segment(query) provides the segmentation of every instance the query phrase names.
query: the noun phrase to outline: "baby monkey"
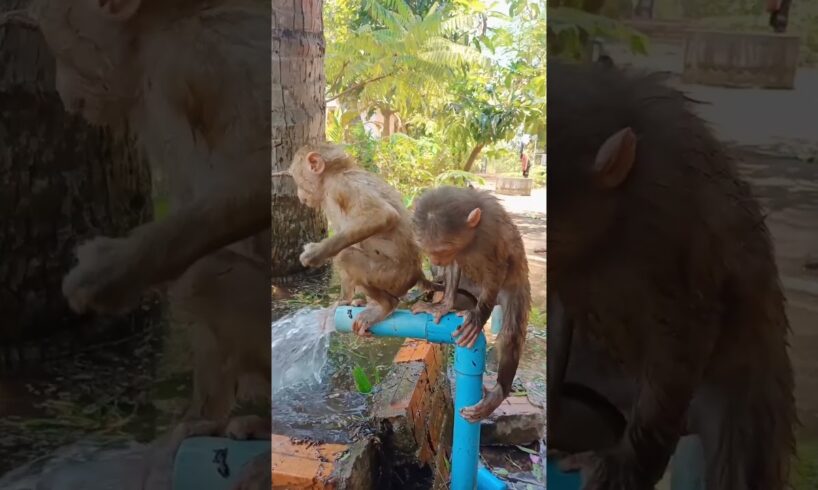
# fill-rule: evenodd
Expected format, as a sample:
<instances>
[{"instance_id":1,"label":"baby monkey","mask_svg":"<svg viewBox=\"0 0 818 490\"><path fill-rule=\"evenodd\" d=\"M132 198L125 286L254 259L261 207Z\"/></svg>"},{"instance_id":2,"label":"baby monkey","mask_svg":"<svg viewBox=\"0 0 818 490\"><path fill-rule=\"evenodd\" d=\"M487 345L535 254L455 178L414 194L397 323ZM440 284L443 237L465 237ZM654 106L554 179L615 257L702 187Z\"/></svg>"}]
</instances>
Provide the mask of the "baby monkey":
<instances>
[{"instance_id":1,"label":"baby monkey","mask_svg":"<svg viewBox=\"0 0 818 490\"><path fill-rule=\"evenodd\" d=\"M319 267L332 258L341 278L341 297L337 304L350 304L357 287L364 291L368 301L367 307L353 320L353 331L360 335L368 335L368 328L389 316L396 308L400 298L416 284L421 284L424 289L432 287L422 272L420 251L414 237L409 215L398 192L377 176L358 167L350 156L339 145L324 143L303 146L296 153L289 171L295 181L299 200L311 208L322 209L327 217L334 234L321 242L306 244L299 260L305 267Z\"/></svg>"},{"instance_id":2,"label":"baby monkey","mask_svg":"<svg viewBox=\"0 0 818 490\"><path fill-rule=\"evenodd\" d=\"M473 347L495 305L499 304L503 311L502 329L498 338L499 367L496 387L485 392L483 400L473 407L463 408L462 415L468 420L474 422L489 416L509 395L525 340L531 300L527 261L521 235L510 217L496 198L487 192L468 188L441 187L425 192L415 204L414 225L422 249L428 254L433 265L446 267L444 299L440 304L417 303L413 309L414 313L427 312L434 314L436 322L454 307L457 289L462 279L475 289L478 296L476 305L472 308L458 313L463 319L463 323L454 333L458 346Z\"/></svg>"}]
</instances>

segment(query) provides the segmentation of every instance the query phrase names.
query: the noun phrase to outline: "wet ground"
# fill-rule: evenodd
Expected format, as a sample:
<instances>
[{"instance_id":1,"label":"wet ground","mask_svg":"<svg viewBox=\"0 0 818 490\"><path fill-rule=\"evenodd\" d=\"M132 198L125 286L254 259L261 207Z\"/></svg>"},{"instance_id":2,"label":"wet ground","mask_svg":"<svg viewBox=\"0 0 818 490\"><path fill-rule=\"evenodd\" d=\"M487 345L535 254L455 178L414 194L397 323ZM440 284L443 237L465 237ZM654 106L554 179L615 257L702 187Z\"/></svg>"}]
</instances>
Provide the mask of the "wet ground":
<instances>
[{"instance_id":1,"label":"wet ground","mask_svg":"<svg viewBox=\"0 0 818 490\"><path fill-rule=\"evenodd\" d=\"M321 383L312 382L295 386L278 391L273 397L272 412L272 433L323 442L349 444L363 436L372 434L374 430L369 421L370 399L381 388L379 384L392 364L392 360L402 344L401 339L360 339L350 334L333 334L330 345L329 359L321 374ZM354 369L360 370L372 386L372 392L363 394L355 383Z\"/></svg>"}]
</instances>

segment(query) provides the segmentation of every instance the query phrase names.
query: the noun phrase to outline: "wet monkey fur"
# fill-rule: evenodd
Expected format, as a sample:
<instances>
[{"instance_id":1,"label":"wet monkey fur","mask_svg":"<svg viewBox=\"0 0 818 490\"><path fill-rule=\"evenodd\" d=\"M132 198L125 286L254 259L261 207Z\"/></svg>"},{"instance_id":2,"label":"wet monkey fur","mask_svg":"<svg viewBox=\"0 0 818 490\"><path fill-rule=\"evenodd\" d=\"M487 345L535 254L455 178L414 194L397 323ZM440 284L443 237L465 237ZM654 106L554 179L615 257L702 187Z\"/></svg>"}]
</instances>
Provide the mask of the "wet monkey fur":
<instances>
[{"instance_id":1,"label":"wet monkey fur","mask_svg":"<svg viewBox=\"0 0 818 490\"><path fill-rule=\"evenodd\" d=\"M422 249L428 254L433 265L445 267L444 277L445 289L443 302L436 305L418 303L412 310L416 312L426 311L432 313L437 321L454 307L459 286L466 285L465 290L476 292L477 302L473 307L459 312L463 319L463 324L455 333L457 345L471 346L482 330L495 305L501 305L503 312L503 323L498 339L499 365L497 385L485 393L483 400L475 406L465 408L462 413L467 420L476 421L489 416L510 393L526 337L531 300L527 261L521 235L511 218L496 198L487 192L468 188L442 187L424 192L416 201L413 219L417 236Z\"/></svg>"},{"instance_id":2,"label":"wet monkey fur","mask_svg":"<svg viewBox=\"0 0 818 490\"><path fill-rule=\"evenodd\" d=\"M427 290L433 288L422 272L420 251L414 237L410 217L403 204L400 194L379 177L359 167L340 145L322 143L305 145L296 152L288 172L295 181L300 201L310 207L323 210L335 234L318 243L306 243L300 259L305 267L318 267L332 259L341 277L341 293L340 304L350 304L357 289L363 290L368 300L367 307L353 320L353 330L359 334L366 334L369 328L389 316L396 308L401 298L416 284Z\"/></svg>"},{"instance_id":3,"label":"wet monkey fur","mask_svg":"<svg viewBox=\"0 0 818 490\"><path fill-rule=\"evenodd\" d=\"M700 435L707 464L706 483L708 490L787 489L796 420L793 390L794 383L787 342L789 326L773 248L760 206L738 174L730 154L692 110L689 99L653 75L629 74L619 69L554 63L549 64L549 115L556 123L549 125L549 301L559 301L558 317L549 318L549 329L568 328L557 347L584 337L613 368L610 379L598 382L601 387L634 383L635 393L626 404L627 427L614 446L589 454L582 465L588 478L586 489L651 489L661 477L680 436L688 432ZM572 364L581 365L585 360L572 358L566 369L566 379L572 379ZM569 355L552 349L549 334L549 358ZM560 420L549 420L549 429L560 429ZM553 359L555 367L566 361Z\"/></svg>"}]
</instances>

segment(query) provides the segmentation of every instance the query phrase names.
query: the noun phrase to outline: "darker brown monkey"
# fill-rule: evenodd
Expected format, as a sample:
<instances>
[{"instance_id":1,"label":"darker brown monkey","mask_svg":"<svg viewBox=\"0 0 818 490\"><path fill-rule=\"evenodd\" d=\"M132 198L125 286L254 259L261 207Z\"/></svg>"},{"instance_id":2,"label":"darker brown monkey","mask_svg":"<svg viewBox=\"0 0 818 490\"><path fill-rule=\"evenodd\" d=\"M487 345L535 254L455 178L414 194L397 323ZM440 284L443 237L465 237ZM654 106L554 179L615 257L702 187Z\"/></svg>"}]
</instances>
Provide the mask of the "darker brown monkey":
<instances>
[{"instance_id":1,"label":"darker brown monkey","mask_svg":"<svg viewBox=\"0 0 818 490\"><path fill-rule=\"evenodd\" d=\"M502 329L498 339L499 365L497 384L476 406L464 408L462 414L467 420L476 421L489 416L509 394L525 341L531 299L527 261L521 236L513 221L496 198L487 192L468 188L442 187L425 192L417 201L413 218L420 245L435 266L446 266L444 300L440 305L416 304L414 312L427 311L433 313L437 320L454 306L458 287L463 277L478 293L477 303L473 308L460 312L464 319L461 327L454 333L458 345L465 346L473 345L495 305L499 304L503 311Z\"/></svg>"},{"instance_id":2,"label":"darker brown monkey","mask_svg":"<svg viewBox=\"0 0 818 490\"><path fill-rule=\"evenodd\" d=\"M324 211L335 234L319 243L307 243L300 258L303 266L316 267L333 258L341 278L341 304L349 304L357 288L361 288L370 301L365 310L357 315L353 324L353 331L364 335L370 327L388 317L397 306L401 297L418 283L426 290L432 287L422 272L420 251L414 237L409 216L398 192L377 176L358 167L339 145L324 143L304 146L296 152L289 172L298 187L298 196L303 204Z\"/></svg>"},{"instance_id":3,"label":"darker brown monkey","mask_svg":"<svg viewBox=\"0 0 818 490\"><path fill-rule=\"evenodd\" d=\"M770 237L759 205L738 175L730 155L692 110L688 98L661 83L661 78L595 66L573 66L554 62L549 67L549 161L549 291L563 307L561 322L572 323L574 342L579 335L590 340L637 388L628 408L625 432L613 447L595 452L587 461L588 489L651 489L661 477L682 433L699 433L707 462L706 485L709 490L786 489L796 420L793 392L793 374L787 350L788 321ZM549 420L549 427L559 427L560 420Z\"/></svg>"}]
</instances>

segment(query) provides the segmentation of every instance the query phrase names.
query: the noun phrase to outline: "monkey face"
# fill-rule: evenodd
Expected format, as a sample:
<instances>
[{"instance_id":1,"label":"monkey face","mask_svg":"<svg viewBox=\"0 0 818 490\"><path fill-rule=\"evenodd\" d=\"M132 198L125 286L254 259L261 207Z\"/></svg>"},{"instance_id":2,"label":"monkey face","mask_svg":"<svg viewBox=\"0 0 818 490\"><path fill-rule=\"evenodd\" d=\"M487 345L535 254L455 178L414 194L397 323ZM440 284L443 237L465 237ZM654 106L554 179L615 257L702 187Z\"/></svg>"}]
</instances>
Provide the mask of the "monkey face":
<instances>
[{"instance_id":1,"label":"monkey face","mask_svg":"<svg viewBox=\"0 0 818 490\"><path fill-rule=\"evenodd\" d=\"M61 1L55 0L37 0L32 4L31 13L39 25L47 44L56 57L56 80L58 92L67 111L81 115L90 122L96 124L110 124L124 119L136 97L141 76L136 48L136 36L123 18L116 18L106 13L103 7L109 3L103 1L93 2L78 0Z\"/></svg>"},{"instance_id":2,"label":"monkey face","mask_svg":"<svg viewBox=\"0 0 818 490\"><path fill-rule=\"evenodd\" d=\"M448 233L440 237L436 237L425 234L421 234L420 244L423 250L428 254L430 261L433 265L442 267L447 266L453 263L459 255L463 253L470 246L474 239L475 233L472 228L464 227L453 233Z\"/></svg>"},{"instance_id":3,"label":"monkey face","mask_svg":"<svg viewBox=\"0 0 818 490\"><path fill-rule=\"evenodd\" d=\"M294 164L291 168L291 174L297 187L297 195L300 202L304 205L313 209L319 209L323 201L323 189L321 185L321 176L306 175Z\"/></svg>"}]
</instances>

